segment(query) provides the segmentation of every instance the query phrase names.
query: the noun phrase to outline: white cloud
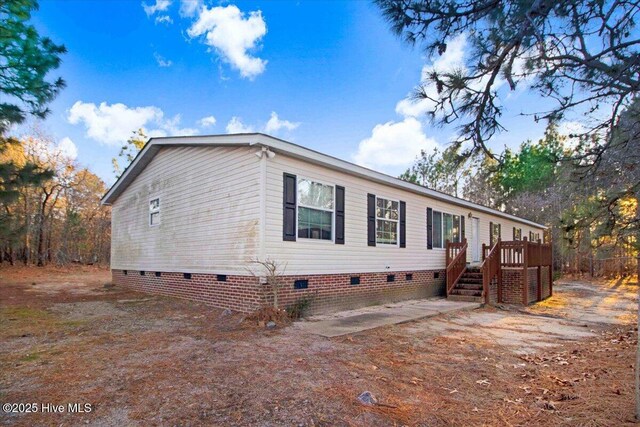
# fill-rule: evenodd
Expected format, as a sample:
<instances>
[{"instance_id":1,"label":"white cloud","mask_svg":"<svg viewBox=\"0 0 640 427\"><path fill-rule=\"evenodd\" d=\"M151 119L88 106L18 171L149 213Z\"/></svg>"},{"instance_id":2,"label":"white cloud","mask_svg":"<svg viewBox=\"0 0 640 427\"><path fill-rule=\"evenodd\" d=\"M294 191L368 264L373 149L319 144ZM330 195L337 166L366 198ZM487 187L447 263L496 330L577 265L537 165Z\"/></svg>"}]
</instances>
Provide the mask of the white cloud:
<instances>
[{"instance_id":1,"label":"white cloud","mask_svg":"<svg viewBox=\"0 0 640 427\"><path fill-rule=\"evenodd\" d=\"M408 117L400 122L389 122L375 126L370 137L365 139L360 142L357 153L353 157L354 161L360 165L372 168L378 168L406 166L412 163L422 150L430 152L438 146L435 140L426 136L423 131L421 122L412 117Z\"/></svg>"},{"instance_id":2,"label":"white cloud","mask_svg":"<svg viewBox=\"0 0 640 427\"><path fill-rule=\"evenodd\" d=\"M561 135L569 136L570 135L580 135L586 133L588 130L584 123L577 121L570 121L566 120L559 123L557 128L557 132Z\"/></svg>"},{"instance_id":3,"label":"white cloud","mask_svg":"<svg viewBox=\"0 0 640 427\"><path fill-rule=\"evenodd\" d=\"M77 101L71 108L68 115L68 121L72 124L76 124L83 123L86 129L86 133L87 137L106 144L113 145L120 144L128 139L132 131L145 127L149 122L156 122L162 119L164 113L158 108L153 106L130 108L124 104L118 103L110 105L104 102L97 106L93 103L85 103L81 101Z\"/></svg>"},{"instance_id":4,"label":"white cloud","mask_svg":"<svg viewBox=\"0 0 640 427\"><path fill-rule=\"evenodd\" d=\"M376 125L373 129L370 137L361 141L357 151L353 156L354 162L371 168L388 170L400 167L408 167L423 150L430 152L437 148L441 149L436 140L425 135L422 123L417 119L425 116L427 112L434 108L434 101L427 99L416 100L410 97L398 101L395 109L396 113L404 118L398 122L391 121ZM434 99L439 98L436 86L429 81L429 75L435 71L442 73L465 68L464 59L467 42L466 36L462 34L451 40L447 45L447 50L432 63L424 66L421 71L421 84L427 96Z\"/></svg>"},{"instance_id":5,"label":"white cloud","mask_svg":"<svg viewBox=\"0 0 640 427\"><path fill-rule=\"evenodd\" d=\"M466 37L463 33L447 44L447 49L444 54L440 56L431 64L424 66L421 73L421 83L426 95L433 99L438 99L438 94L436 86L428 80L429 75L434 71L441 73L455 71L453 70L464 68L464 57L465 49L467 42ZM435 106L434 100L426 99L415 100L410 98L405 98L397 103L396 108L396 112L401 115L407 117L416 117L423 116Z\"/></svg>"},{"instance_id":6,"label":"white cloud","mask_svg":"<svg viewBox=\"0 0 640 427\"><path fill-rule=\"evenodd\" d=\"M226 129L227 133L248 133L257 132L261 132L273 134L283 129L290 131L297 129L301 123L297 122L292 122L288 120L281 120L276 112L272 112L268 121L262 126L245 125L240 118L235 116L227 123ZM204 118L200 121L204 120Z\"/></svg>"},{"instance_id":7,"label":"white cloud","mask_svg":"<svg viewBox=\"0 0 640 427\"><path fill-rule=\"evenodd\" d=\"M263 72L268 61L249 55L249 51L255 49L257 44L267 31L266 23L262 16L261 11L252 11L246 16L236 5L229 5L225 7L219 6L211 8L203 7L199 10L198 20L188 29L188 35L193 38L205 35L205 43L212 48L227 62L233 67L239 70L242 77L252 79Z\"/></svg>"},{"instance_id":8,"label":"white cloud","mask_svg":"<svg viewBox=\"0 0 640 427\"><path fill-rule=\"evenodd\" d=\"M158 65L159 66L163 68L170 67L173 65L172 61L165 58L156 52L155 54L154 52L154 58L155 58Z\"/></svg>"},{"instance_id":9,"label":"white cloud","mask_svg":"<svg viewBox=\"0 0 640 427\"><path fill-rule=\"evenodd\" d=\"M196 12L202 4L202 0L181 0L179 12L180 16L185 17L191 17L195 16Z\"/></svg>"},{"instance_id":10,"label":"white cloud","mask_svg":"<svg viewBox=\"0 0 640 427\"><path fill-rule=\"evenodd\" d=\"M155 24L166 24L168 25L173 23L173 19L168 15L157 15L155 19Z\"/></svg>"},{"instance_id":11,"label":"white cloud","mask_svg":"<svg viewBox=\"0 0 640 427\"><path fill-rule=\"evenodd\" d=\"M124 104L118 103L109 105L105 102L98 104L77 101L69 110L67 120L72 124L83 124L86 129L86 136L101 143L109 145L120 145L130 137L132 131L142 128L148 136L189 135L197 133L196 129L179 127L181 118L179 114L166 120L163 112L159 107L149 106L131 108Z\"/></svg>"},{"instance_id":12,"label":"white cloud","mask_svg":"<svg viewBox=\"0 0 640 427\"><path fill-rule=\"evenodd\" d=\"M166 11L171 4L171 0L156 0L155 4L149 5L143 1L142 6L145 12L148 17L158 12Z\"/></svg>"},{"instance_id":13,"label":"white cloud","mask_svg":"<svg viewBox=\"0 0 640 427\"><path fill-rule=\"evenodd\" d=\"M57 150L61 153L67 158L75 160L78 155L78 151L77 147L70 138L64 137L57 145Z\"/></svg>"},{"instance_id":14,"label":"white cloud","mask_svg":"<svg viewBox=\"0 0 640 427\"><path fill-rule=\"evenodd\" d=\"M576 148L580 140L579 136L583 135L590 130L584 123L577 121L566 120L559 123L557 129L558 134L567 137L564 141L564 146L572 149Z\"/></svg>"},{"instance_id":15,"label":"white cloud","mask_svg":"<svg viewBox=\"0 0 640 427\"><path fill-rule=\"evenodd\" d=\"M243 124L240 118L233 116L226 126L226 132L230 134L239 133L250 133L254 132L253 127L248 125Z\"/></svg>"},{"instance_id":16,"label":"white cloud","mask_svg":"<svg viewBox=\"0 0 640 427\"><path fill-rule=\"evenodd\" d=\"M270 118L266 124L264 129L266 133L273 133L277 132L282 129L285 129L290 131L295 129L301 124L298 122L293 122L286 120L280 120L278 116L275 112L272 112Z\"/></svg>"},{"instance_id":17,"label":"white cloud","mask_svg":"<svg viewBox=\"0 0 640 427\"><path fill-rule=\"evenodd\" d=\"M171 118L163 120L158 122L159 129L150 129L150 136L166 136L168 135L187 136L198 134L198 130L193 128L180 128L181 114L177 114ZM155 132L155 135L151 135L151 134Z\"/></svg>"},{"instance_id":18,"label":"white cloud","mask_svg":"<svg viewBox=\"0 0 640 427\"><path fill-rule=\"evenodd\" d=\"M215 117L211 115L212 116L207 116L200 119L198 122L201 127L210 127L215 125L217 121Z\"/></svg>"}]
</instances>

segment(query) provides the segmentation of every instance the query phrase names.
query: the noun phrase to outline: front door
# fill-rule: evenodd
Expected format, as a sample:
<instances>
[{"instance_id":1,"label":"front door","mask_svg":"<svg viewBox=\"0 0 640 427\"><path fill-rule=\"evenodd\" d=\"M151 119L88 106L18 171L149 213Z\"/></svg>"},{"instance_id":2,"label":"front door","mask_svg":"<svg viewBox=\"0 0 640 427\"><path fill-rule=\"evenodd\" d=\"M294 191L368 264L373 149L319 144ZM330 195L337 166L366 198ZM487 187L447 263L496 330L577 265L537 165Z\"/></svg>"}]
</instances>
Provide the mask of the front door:
<instances>
[{"instance_id":1,"label":"front door","mask_svg":"<svg viewBox=\"0 0 640 427\"><path fill-rule=\"evenodd\" d=\"M479 262L481 257L481 247L479 235L479 218L472 218L472 233L471 246L472 258L473 262Z\"/></svg>"}]
</instances>

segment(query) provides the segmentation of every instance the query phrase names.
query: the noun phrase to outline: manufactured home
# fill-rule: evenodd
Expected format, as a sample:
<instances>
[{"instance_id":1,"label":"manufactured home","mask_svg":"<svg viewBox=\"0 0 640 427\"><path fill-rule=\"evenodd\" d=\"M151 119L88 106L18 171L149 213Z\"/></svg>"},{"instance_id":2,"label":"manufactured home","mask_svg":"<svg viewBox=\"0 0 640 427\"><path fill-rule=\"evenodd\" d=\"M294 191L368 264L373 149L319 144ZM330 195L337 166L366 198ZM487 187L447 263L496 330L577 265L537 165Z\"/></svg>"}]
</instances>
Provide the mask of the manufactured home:
<instances>
[{"instance_id":1,"label":"manufactured home","mask_svg":"<svg viewBox=\"0 0 640 427\"><path fill-rule=\"evenodd\" d=\"M281 307L305 300L313 312L326 312L394 301L442 295L452 298L526 304L551 295L551 244L541 242L545 226L420 186L261 133L248 134L152 138L108 192L101 203L112 206L112 227L111 266L114 283L138 290L201 301L215 306L249 313L272 300L272 291L260 261L273 260L279 267Z\"/></svg>"}]
</instances>

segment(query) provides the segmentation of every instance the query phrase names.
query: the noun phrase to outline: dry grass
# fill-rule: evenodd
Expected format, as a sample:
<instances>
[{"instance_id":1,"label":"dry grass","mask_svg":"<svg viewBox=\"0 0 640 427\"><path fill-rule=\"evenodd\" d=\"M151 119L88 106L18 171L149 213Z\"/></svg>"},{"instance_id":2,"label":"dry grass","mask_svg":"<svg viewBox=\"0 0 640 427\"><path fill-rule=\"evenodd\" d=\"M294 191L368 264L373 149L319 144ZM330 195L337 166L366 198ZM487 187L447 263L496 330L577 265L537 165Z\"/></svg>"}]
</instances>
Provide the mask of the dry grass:
<instances>
[{"instance_id":1,"label":"dry grass","mask_svg":"<svg viewBox=\"0 0 640 427\"><path fill-rule=\"evenodd\" d=\"M305 334L294 326L269 330L247 323L241 315L224 315L222 311L191 302L139 294L122 289L104 287L109 273L95 269L80 268L69 270L0 270L0 341L0 402L88 402L96 406L90 414L37 414L18 416L0 414L0 424L22 425L292 425L415 426L488 425L619 426L633 423L633 365L637 335L632 323L612 326L591 324L595 337L579 341L557 342L557 346L525 357L489 340L459 333L454 336L427 333L420 327L426 320L329 340ZM542 307L548 315L568 310L579 296L560 293ZM355 398L366 389L378 397L379 405L364 406ZM525 313L505 312L504 316L529 316Z\"/></svg>"}]
</instances>

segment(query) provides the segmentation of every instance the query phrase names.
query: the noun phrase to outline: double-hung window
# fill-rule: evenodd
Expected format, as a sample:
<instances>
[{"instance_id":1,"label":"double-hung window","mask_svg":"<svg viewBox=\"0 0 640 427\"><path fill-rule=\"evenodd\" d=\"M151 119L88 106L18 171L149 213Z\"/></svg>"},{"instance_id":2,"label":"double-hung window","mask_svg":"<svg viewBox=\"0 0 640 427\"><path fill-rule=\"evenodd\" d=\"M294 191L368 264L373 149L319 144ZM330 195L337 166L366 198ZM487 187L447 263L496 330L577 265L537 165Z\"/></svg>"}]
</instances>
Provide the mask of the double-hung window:
<instances>
[{"instance_id":1,"label":"double-hung window","mask_svg":"<svg viewBox=\"0 0 640 427\"><path fill-rule=\"evenodd\" d=\"M377 197L376 200L376 243L381 244L398 245L399 214L399 201L391 200Z\"/></svg>"},{"instance_id":2,"label":"double-hung window","mask_svg":"<svg viewBox=\"0 0 640 427\"><path fill-rule=\"evenodd\" d=\"M515 228L514 226L514 240L522 240L522 229L520 228Z\"/></svg>"},{"instance_id":3,"label":"double-hung window","mask_svg":"<svg viewBox=\"0 0 640 427\"><path fill-rule=\"evenodd\" d=\"M149 201L149 226L156 226L161 223L160 204L160 198L154 198Z\"/></svg>"},{"instance_id":4,"label":"double-hung window","mask_svg":"<svg viewBox=\"0 0 640 427\"><path fill-rule=\"evenodd\" d=\"M304 178L299 178L297 183L298 201L298 224L297 229L299 238L305 238L323 240L333 240L333 232L335 197L334 186L329 185L317 182Z\"/></svg>"},{"instance_id":5,"label":"double-hung window","mask_svg":"<svg viewBox=\"0 0 640 427\"><path fill-rule=\"evenodd\" d=\"M490 223L490 246L493 246L501 236L501 225L497 223Z\"/></svg>"},{"instance_id":6,"label":"double-hung window","mask_svg":"<svg viewBox=\"0 0 640 427\"><path fill-rule=\"evenodd\" d=\"M455 242L461 242L461 221L460 216L437 211L433 211L432 215L433 223L433 248L444 248L446 241Z\"/></svg>"}]
</instances>

